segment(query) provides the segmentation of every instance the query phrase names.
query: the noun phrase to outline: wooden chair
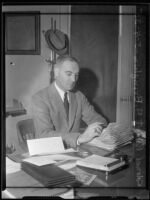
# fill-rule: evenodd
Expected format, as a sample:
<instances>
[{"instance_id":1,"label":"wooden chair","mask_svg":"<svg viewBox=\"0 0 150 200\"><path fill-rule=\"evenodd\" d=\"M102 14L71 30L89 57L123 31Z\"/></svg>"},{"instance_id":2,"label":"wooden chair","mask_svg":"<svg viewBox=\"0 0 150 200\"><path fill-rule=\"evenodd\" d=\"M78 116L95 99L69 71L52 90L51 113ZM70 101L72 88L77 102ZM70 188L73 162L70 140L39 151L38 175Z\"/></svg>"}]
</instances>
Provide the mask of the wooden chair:
<instances>
[{"instance_id":1,"label":"wooden chair","mask_svg":"<svg viewBox=\"0 0 150 200\"><path fill-rule=\"evenodd\" d=\"M19 121L18 121L16 125L17 130L18 140L20 146L25 152L28 151L27 143L27 139L34 139L35 137L35 128L33 119L27 119Z\"/></svg>"}]
</instances>

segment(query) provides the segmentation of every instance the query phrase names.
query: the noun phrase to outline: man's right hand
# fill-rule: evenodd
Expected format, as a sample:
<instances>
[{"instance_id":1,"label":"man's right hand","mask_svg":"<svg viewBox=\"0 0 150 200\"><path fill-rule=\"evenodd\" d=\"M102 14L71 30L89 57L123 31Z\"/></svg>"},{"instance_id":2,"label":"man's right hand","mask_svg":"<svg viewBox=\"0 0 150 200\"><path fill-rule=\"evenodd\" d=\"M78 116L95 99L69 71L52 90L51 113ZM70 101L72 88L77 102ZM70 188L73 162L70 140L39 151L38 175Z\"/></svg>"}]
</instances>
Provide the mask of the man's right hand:
<instances>
[{"instance_id":1,"label":"man's right hand","mask_svg":"<svg viewBox=\"0 0 150 200\"><path fill-rule=\"evenodd\" d=\"M78 141L79 144L85 143L91 141L94 137L99 136L100 136L101 133L103 128L101 123L100 122L96 122L94 123L89 125L85 131L84 132L84 133L79 136Z\"/></svg>"}]
</instances>

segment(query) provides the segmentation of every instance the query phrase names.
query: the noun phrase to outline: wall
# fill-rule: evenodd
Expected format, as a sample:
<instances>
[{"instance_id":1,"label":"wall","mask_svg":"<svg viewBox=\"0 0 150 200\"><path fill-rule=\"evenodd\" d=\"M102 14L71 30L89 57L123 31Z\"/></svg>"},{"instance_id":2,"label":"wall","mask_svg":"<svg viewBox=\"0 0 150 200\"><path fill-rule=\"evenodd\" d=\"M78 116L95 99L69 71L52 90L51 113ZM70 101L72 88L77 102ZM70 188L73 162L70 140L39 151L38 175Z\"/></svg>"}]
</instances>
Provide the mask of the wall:
<instances>
[{"instance_id":1,"label":"wall","mask_svg":"<svg viewBox=\"0 0 150 200\"><path fill-rule=\"evenodd\" d=\"M40 16L40 25L41 51L41 55L5 55L5 74L6 84L5 82L6 88L6 103L9 102L13 98L20 100L30 114L30 99L32 95L37 91L45 87L49 84L49 66L45 59L49 59L51 50L48 47L42 32L44 29L45 31L51 28L51 16L56 22L56 28L60 30L69 35L70 35L70 29L69 25L70 23L69 19L69 15L63 15L63 13L69 13L70 6L3 6L2 10L3 12L14 11L40 11L41 15ZM13 61L14 65L9 64Z\"/></svg>"},{"instance_id":2,"label":"wall","mask_svg":"<svg viewBox=\"0 0 150 200\"><path fill-rule=\"evenodd\" d=\"M56 28L64 32L70 37L70 25L69 27L70 22L69 15L63 15L63 13L69 13L70 7L68 6L3 6L2 10L3 12L14 11L40 11L41 15L40 16L40 29L41 55L5 55L5 86L6 104L14 98L20 100L24 106L27 110L27 115L22 115L14 117L10 116L6 118L6 145L11 146L9 145L14 144L16 149L19 147L18 144L16 125L17 122L23 119L30 117L31 112L31 107L30 100L32 95L37 91L49 85L49 66L45 59L49 59L51 51L48 47L42 32L44 29L45 31L51 28L51 16L56 22ZM9 64L13 61L14 65ZM55 15L52 13L56 13Z\"/></svg>"}]
</instances>

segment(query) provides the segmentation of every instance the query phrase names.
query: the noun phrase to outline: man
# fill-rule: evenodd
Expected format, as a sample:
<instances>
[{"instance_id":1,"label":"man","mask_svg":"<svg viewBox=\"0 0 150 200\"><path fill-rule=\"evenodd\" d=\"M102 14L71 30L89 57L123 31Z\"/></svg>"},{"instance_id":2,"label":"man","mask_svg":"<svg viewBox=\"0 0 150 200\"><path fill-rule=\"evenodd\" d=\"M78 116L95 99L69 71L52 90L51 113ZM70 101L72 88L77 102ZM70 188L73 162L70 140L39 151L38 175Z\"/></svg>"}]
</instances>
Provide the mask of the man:
<instances>
[{"instance_id":1,"label":"man","mask_svg":"<svg viewBox=\"0 0 150 200\"><path fill-rule=\"evenodd\" d=\"M102 131L103 127L107 125L106 120L102 116L95 112L93 106L89 104L87 98L79 91L75 90L75 85L78 78L79 72L79 67L78 63L76 59L67 55L57 58L54 68L55 81L49 86L41 90L35 94L32 98L33 117L35 122L36 132L38 138L44 137L61 136L64 142L65 146L69 147L77 147L75 146L91 141L95 137L100 135ZM81 118L88 126L85 131L81 134L79 133ZM65 107L68 106L68 108Z\"/></svg>"}]
</instances>

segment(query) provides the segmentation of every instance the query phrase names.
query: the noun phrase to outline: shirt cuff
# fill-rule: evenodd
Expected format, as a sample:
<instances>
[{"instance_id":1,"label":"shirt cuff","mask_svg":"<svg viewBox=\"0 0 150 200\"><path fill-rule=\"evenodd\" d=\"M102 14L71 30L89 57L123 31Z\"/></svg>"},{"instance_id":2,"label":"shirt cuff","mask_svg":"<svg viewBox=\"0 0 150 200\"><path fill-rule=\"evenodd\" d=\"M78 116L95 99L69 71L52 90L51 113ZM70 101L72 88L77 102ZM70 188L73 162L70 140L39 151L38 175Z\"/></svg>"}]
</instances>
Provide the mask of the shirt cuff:
<instances>
[{"instance_id":1,"label":"shirt cuff","mask_svg":"<svg viewBox=\"0 0 150 200\"><path fill-rule=\"evenodd\" d=\"M79 136L77 139L77 146L81 145L80 144L78 140Z\"/></svg>"}]
</instances>

